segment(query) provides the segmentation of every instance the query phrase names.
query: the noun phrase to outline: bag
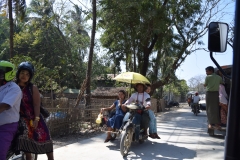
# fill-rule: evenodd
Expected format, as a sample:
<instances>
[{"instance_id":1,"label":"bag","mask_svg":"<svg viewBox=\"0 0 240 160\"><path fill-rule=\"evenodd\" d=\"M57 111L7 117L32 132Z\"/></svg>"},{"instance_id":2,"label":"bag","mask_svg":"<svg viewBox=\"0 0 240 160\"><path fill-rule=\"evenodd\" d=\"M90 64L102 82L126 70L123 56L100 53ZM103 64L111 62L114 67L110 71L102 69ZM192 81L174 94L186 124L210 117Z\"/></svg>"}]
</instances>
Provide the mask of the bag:
<instances>
[{"instance_id":1,"label":"bag","mask_svg":"<svg viewBox=\"0 0 240 160\"><path fill-rule=\"evenodd\" d=\"M43 107L42 108L42 103L40 107L40 112L43 116L44 118L48 118L50 115L49 111Z\"/></svg>"},{"instance_id":2,"label":"bag","mask_svg":"<svg viewBox=\"0 0 240 160\"><path fill-rule=\"evenodd\" d=\"M103 117L102 113L99 113L98 118L97 116L96 122L97 124L101 124L102 122L102 115Z\"/></svg>"}]
</instances>

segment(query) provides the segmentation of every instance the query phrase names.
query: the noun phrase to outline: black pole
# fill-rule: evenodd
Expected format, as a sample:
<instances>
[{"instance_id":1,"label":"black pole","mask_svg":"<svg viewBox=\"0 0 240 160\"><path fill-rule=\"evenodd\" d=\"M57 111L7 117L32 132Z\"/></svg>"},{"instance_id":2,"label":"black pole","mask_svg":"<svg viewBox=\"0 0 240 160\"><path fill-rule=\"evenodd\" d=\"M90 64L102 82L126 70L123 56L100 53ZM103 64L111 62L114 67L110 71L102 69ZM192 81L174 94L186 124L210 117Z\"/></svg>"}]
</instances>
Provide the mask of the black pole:
<instances>
[{"instance_id":1,"label":"black pole","mask_svg":"<svg viewBox=\"0 0 240 160\"><path fill-rule=\"evenodd\" d=\"M240 30L239 32L240 26L240 22L239 18L240 14L240 1L236 0L235 22L234 36L233 53L233 57L232 78L232 83L231 87L230 100L228 112L228 120L225 146L225 160L240 160L240 100L239 102L240 94Z\"/></svg>"},{"instance_id":2,"label":"black pole","mask_svg":"<svg viewBox=\"0 0 240 160\"><path fill-rule=\"evenodd\" d=\"M220 66L214 58L213 56L213 52L211 50L210 52L210 57L211 59L220 71L223 75L225 77L229 79L232 79L231 76L227 75L225 72Z\"/></svg>"}]
</instances>

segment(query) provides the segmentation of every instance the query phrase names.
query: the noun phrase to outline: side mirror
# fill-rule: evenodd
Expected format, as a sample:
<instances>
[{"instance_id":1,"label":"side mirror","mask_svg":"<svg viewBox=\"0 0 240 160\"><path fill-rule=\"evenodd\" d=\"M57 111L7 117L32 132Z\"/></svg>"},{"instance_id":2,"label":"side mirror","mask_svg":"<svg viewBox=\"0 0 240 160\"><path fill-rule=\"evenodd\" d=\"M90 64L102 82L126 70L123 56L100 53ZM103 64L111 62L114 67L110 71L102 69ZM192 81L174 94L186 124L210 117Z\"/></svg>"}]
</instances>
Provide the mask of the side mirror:
<instances>
[{"instance_id":1,"label":"side mirror","mask_svg":"<svg viewBox=\"0 0 240 160\"><path fill-rule=\"evenodd\" d=\"M214 52L225 52L227 48L227 43L228 31L229 27L227 23L217 22L211 22L209 25L208 30L209 28L208 35L208 47L209 51Z\"/></svg>"}]
</instances>

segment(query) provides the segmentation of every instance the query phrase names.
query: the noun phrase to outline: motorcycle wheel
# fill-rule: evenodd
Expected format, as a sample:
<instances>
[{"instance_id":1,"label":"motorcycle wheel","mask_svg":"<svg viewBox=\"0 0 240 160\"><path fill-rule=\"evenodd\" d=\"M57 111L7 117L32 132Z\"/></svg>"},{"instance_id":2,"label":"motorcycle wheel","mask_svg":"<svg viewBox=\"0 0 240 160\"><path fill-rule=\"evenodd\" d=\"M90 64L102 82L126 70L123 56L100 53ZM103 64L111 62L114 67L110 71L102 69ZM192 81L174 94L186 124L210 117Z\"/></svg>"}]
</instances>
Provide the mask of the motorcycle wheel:
<instances>
[{"instance_id":1,"label":"motorcycle wheel","mask_svg":"<svg viewBox=\"0 0 240 160\"><path fill-rule=\"evenodd\" d=\"M144 143L144 140L139 140L139 144L140 144Z\"/></svg>"},{"instance_id":2,"label":"motorcycle wheel","mask_svg":"<svg viewBox=\"0 0 240 160\"><path fill-rule=\"evenodd\" d=\"M132 139L131 141L131 136L129 131L123 131L122 134L120 142L120 150L121 154L123 157L127 156L128 153L131 145Z\"/></svg>"},{"instance_id":3,"label":"motorcycle wheel","mask_svg":"<svg viewBox=\"0 0 240 160\"><path fill-rule=\"evenodd\" d=\"M194 113L196 117L198 113L197 110L197 106L195 104L194 109Z\"/></svg>"}]
</instances>

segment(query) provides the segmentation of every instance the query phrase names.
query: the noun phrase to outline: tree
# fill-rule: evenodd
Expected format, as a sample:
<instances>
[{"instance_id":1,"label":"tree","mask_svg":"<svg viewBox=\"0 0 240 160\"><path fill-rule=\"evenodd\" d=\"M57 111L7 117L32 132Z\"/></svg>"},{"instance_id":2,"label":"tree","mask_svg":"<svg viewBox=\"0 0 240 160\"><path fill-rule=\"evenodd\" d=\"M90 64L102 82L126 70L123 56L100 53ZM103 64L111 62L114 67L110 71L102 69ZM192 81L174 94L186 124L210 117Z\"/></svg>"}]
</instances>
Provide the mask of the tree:
<instances>
[{"instance_id":1,"label":"tree","mask_svg":"<svg viewBox=\"0 0 240 160\"><path fill-rule=\"evenodd\" d=\"M3 3L6 2L2 0L0 3L0 10L6 14L7 15L6 13L8 13L9 21L10 34L9 35L9 50L10 58L12 58L13 54L13 40L14 30L13 15L13 11L14 11L17 18L22 21L24 19L26 8L26 1L24 0L10 0L6 1L9 3ZM14 4L14 8L13 6Z\"/></svg>"},{"instance_id":2,"label":"tree","mask_svg":"<svg viewBox=\"0 0 240 160\"><path fill-rule=\"evenodd\" d=\"M46 67L53 70L59 74L59 79L54 79L61 87L78 88L86 75L86 63L84 62L85 56L90 39L85 28L85 23L83 19L81 9L77 6L69 10L64 8L64 4L56 4L57 7L62 9L61 11L57 11L61 13L56 13L53 7L55 4L50 1L41 1L35 0L30 3L30 8L28 9L28 13L31 13L31 17L27 17L27 22L21 32L15 35L15 44L16 52L19 54L27 55L36 61L42 63Z\"/></svg>"},{"instance_id":3,"label":"tree","mask_svg":"<svg viewBox=\"0 0 240 160\"><path fill-rule=\"evenodd\" d=\"M21 62L26 61L28 61L32 63L35 69L34 77L33 78L32 82L38 86L39 90L43 91L48 92L52 90L53 90L57 91L62 90L55 80L53 79L58 79L59 77L59 75L57 71L56 72L57 68L51 68L51 69L44 66L41 63L34 60L30 57L29 56L15 55L11 60L15 66L18 66Z\"/></svg>"},{"instance_id":4,"label":"tree","mask_svg":"<svg viewBox=\"0 0 240 160\"><path fill-rule=\"evenodd\" d=\"M188 87L186 81L184 80L175 80L175 81L169 84L164 86L163 91L165 96L168 97L168 100L173 100L173 99L178 101L178 100L182 102L185 102L186 98L186 95L188 91ZM162 96L161 98L163 98ZM177 98L179 99L176 99Z\"/></svg>"},{"instance_id":5,"label":"tree","mask_svg":"<svg viewBox=\"0 0 240 160\"><path fill-rule=\"evenodd\" d=\"M162 1L156 0L141 0L136 1L114 0L110 2L107 0L102 0L100 4L102 8L101 17L102 19L101 26L104 30L103 36L101 38L101 42L104 47L108 49L108 53L116 56L117 57L125 57L120 59L126 63L126 70L138 72L144 75L148 75L150 72L153 78L152 83L153 82L152 88L154 89L167 84L174 79L176 70L184 61L186 57L199 48L193 48L197 44L203 45L203 42L199 39L207 33L207 27L210 22L222 8L218 6L220 0L211 0L203 2L199 0L190 1L184 0L178 2L177 4L175 0L166 0Z\"/></svg>"},{"instance_id":6,"label":"tree","mask_svg":"<svg viewBox=\"0 0 240 160\"><path fill-rule=\"evenodd\" d=\"M234 25L234 21L232 21L229 26L229 31L227 43L232 47L233 50L234 35L234 27L235 29Z\"/></svg>"},{"instance_id":7,"label":"tree","mask_svg":"<svg viewBox=\"0 0 240 160\"><path fill-rule=\"evenodd\" d=\"M89 53L87 69L86 77L87 81L86 86L87 86L86 90L86 94L88 95L86 99L86 105L89 105L90 103L90 97L91 91L90 86L92 70L92 63L94 50L95 40L96 24L96 17L97 19L96 10L96 0L93 0L92 3L92 24L91 41Z\"/></svg>"},{"instance_id":8,"label":"tree","mask_svg":"<svg viewBox=\"0 0 240 160\"><path fill-rule=\"evenodd\" d=\"M207 76L203 75L197 75L199 76L192 77L192 78L188 80L189 84L189 86L190 90L199 92L200 93L204 93L205 91L203 84L204 86L205 77Z\"/></svg>"}]
</instances>

